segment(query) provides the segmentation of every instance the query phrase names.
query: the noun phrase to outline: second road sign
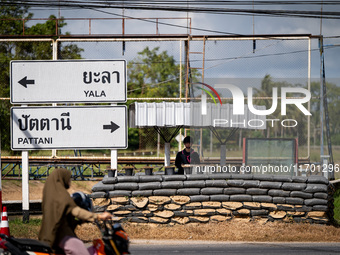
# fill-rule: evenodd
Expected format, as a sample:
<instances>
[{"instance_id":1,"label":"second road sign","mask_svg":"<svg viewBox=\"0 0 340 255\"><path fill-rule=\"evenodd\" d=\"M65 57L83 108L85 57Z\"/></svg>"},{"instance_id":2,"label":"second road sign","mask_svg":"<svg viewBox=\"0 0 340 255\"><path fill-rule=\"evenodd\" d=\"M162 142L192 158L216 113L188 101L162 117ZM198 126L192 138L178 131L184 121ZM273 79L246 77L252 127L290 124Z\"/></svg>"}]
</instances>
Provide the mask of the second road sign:
<instances>
[{"instance_id":1,"label":"second road sign","mask_svg":"<svg viewBox=\"0 0 340 255\"><path fill-rule=\"evenodd\" d=\"M127 148L127 110L126 106L73 106L69 107L11 107L11 145L13 150L31 150L54 149L110 149Z\"/></svg>"},{"instance_id":2,"label":"second road sign","mask_svg":"<svg viewBox=\"0 0 340 255\"><path fill-rule=\"evenodd\" d=\"M126 60L74 60L52 61L48 60L44 61L17 61L11 61L10 70L11 77L10 81L11 91L11 103L16 104L61 103L99 103L106 102L110 103L119 102L126 102Z\"/></svg>"}]
</instances>

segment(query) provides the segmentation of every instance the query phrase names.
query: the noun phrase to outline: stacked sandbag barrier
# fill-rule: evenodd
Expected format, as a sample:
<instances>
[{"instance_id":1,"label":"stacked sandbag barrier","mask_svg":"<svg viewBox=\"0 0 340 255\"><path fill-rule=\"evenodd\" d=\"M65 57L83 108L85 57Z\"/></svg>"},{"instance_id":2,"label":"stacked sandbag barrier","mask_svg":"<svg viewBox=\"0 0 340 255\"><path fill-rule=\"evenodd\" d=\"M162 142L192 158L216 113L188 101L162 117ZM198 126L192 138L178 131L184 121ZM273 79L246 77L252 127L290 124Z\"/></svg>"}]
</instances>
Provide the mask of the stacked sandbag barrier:
<instances>
[{"instance_id":1,"label":"stacked sandbag barrier","mask_svg":"<svg viewBox=\"0 0 340 255\"><path fill-rule=\"evenodd\" d=\"M273 221L278 220L288 222L304 222L324 224L331 224L333 220L333 199L334 187L326 178L319 176L302 177L298 176L266 175L234 174L221 173L217 174L172 175L132 176L104 177L102 181L93 186L91 196L98 211L107 210L113 213L122 221L127 221L139 223L176 223L183 224L191 222L219 222L229 220L250 220Z\"/></svg>"}]
</instances>

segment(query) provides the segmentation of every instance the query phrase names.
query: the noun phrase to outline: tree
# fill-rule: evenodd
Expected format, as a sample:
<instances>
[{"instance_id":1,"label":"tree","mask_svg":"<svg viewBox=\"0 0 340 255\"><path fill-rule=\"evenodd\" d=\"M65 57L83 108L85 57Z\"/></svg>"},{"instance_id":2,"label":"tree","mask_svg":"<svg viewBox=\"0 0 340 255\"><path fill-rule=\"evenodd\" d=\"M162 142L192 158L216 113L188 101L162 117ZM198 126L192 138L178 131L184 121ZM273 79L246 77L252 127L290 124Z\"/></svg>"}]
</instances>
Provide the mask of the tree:
<instances>
[{"instance_id":1,"label":"tree","mask_svg":"<svg viewBox=\"0 0 340 255\"><path fill-rule=\"evenodd\" d=\"M282 105L278 104L278 109L270 117L280 119L295 119L298 123L297 128L267 128L267 137L299 137L299 145L305 145L307 140L307 118L301 111L297 110L295 105L288 105L287 110L287 115L282 117L280 113ZM340 144L340 118L338 117L340 114L340 87L332 83L326 82L327 92L328 111L330 123L329 122L331 138L333 144ZM316 145L320 143L320 83L318 82L311 82L311 95L312 97L310 101L311 107L311 132L312 144ZM306 85L296 84L291 84L287 82L273 82L271 75L266 75L262 81L261 89L255 91L255 96L271 96L273 87L278 87L278 93L280 96L280 88L285 87L306 87ZM271 100L256 100L256 104L265 105L267 110L270 108L272 103ZM298 95L290 94L289 96L300 96ZM304 105L307 109L307 104Z\"/></svg>"},{"instance_id":2,"label":"tree","mask_svg":"<svg viewBox=\"0 0 340 255\"><path fill-rule=\"evenodd\" d=\"M340 143L340 118L338 117L340 114L340 107L339 103L340 97L340 89L337 85L332 83L326 82L327 92L328 111L330 122L330 130L332 143L339 145ZM311 110L313 115L311 119L311 134L313 138L313 144L319 143L320 133L320 82L311 82L311 92L312 96L311 105ZM325 118L324 121L325 124Z\"/></svg>"},{"instance_id":3,"label":"tree","mask_svg":"<svg viewBox=\"0 0 340 255\"><path fill-rule=\"evenodd\" d=\"M132 91L128 95L135 97L177 97L179 94L179 65L176 64L173 56L169 56L167 52L165 51L159 53L159 46L151 50L147 47L142 51L138 53L138 57L134 60L128 63L127 70L128 68L128 91Z\"/></svg>"},{"instance_id":4,"label":"tree","mask_svg":"<svg viewBox=\"0 0 340 255\"><path fill-rule=\"evenodd\" d=\"M299 144L306 144L307 135L306 137L307 118L301 111L297 110L295 105L287 105L286 111L286 115L282 116L281 113L281 104L278 102L276 110L272 114L266 117L269 119L274 119L279 120L275 122L274 127L272 127L270 122L267 123L267 127L266 132L263 136L268 138L273 137L299 138ZM274 81L270 75L266 75L262 80L260 89L255 89L254 97L272 97L273 89L275 86L277 89L277 94L279 98L281 95L281 88L286 87L305 87L305 85L297 84L292 84L286 81ZM264 105L266 109L270 109L273 103L272 99L257 99L259 100L254 100L256 105ZM291 119L297 121L297 127L284 127L280 122L286 119ZM302 95L300 95L293 93L289 93L286 97L298 97ZM287 125L292 125L295 123L290 123Z\"/></svg>"},{"instance_id":5,"label":"tree","mask_svg":"<svg viewBox=\"0 0 340 255\"><path fill-rule=\"evenodd\" d=\"M167 97L174 98L179 96L179 76L180 69L173 56L169 56L166 51L159 52L159 47L152 49L146 48L137 54L139 55L127 64L128 76L128 91L130 97L141 97L158 98ZM148 130L129 129L129 148L137 148L142 145L146 144L140 140L146 139L152 144L157 144L156 137L148 135Z\"/></svg>"},{"instance_id":6,"label":"tree","mask_svg":"<svg viewBox=\"0 0 340 255\"><path fill-rule=\"evenodd\" d=\"M9 68L11 60L33 60L38 59L42 60L47 59L52 59L52 48L50 42L15 42L9 40L5 42L0 42L0 98L9 97L10 93L9 78ZM22 35L25 29L25 35L51 35L55 34L55 26L57 21L55 16L51 15L45 23L39 23L29 27L25 24L23 28L23 20L31 19L34 15L29 12L29 8L24 6L14 5L9 5L10 1L4 0L0 0L0 34L9 36L18 35ZM6 150L10 150L10 141L9 137L10 131L10 102L2 100L0 102L0 126L2 147ZM64 59L77 59L81 58L81 53L84 49L78 48L76 45L70 44L59 48L60 56ZM59 28L68 25L61 19L58 24Z\"/></svg>"}]
</instances>

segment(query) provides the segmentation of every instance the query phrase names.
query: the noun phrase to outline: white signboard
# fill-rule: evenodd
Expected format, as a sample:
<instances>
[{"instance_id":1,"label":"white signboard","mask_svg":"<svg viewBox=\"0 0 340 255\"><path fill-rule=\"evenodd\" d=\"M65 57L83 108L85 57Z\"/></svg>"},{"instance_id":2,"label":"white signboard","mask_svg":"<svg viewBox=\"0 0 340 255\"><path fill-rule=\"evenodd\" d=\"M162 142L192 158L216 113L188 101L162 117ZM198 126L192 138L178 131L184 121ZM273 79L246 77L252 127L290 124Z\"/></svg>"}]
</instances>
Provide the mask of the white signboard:
<instances>
[{"instance_id":1,"label":"white signboard","mask_svg":"<svg viewBox=\"0 0 340 255\"><path fill-rule=\"evenodd\" d=\"M126 106L86 106L54 107L11 107L11 146L13 150L32 150L55 149L110 149L127 148L127 111Z\"/></svg>"},{"instance_id":2,"label":"white signboard","mask_svg":"<svg viewBox=\"0 0 340 255\"><path fill-rule=\"evenodd\" d=\"M58 103L101 103L106 102L110 103L117 102L126 102L127 98L126 87L126 60L89 60L39 61L33 61L11 61L10 69L11 104L18 104Z\"/></svg>"}]
</instances>

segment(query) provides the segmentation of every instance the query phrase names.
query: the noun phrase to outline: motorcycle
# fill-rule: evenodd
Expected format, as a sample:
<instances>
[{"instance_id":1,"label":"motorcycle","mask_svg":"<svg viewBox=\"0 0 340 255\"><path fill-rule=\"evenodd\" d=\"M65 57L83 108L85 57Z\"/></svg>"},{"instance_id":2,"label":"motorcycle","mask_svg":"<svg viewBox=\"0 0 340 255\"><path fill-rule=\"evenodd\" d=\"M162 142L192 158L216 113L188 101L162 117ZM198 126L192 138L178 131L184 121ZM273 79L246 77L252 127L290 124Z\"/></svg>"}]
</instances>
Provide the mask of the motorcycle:
<instances>
[{"instance_id":1,"label":"motorcycle","mask_svg":"<svg viewBox=\"0 0 340 255\"><path fill-rule=\"evenodd\" d=\"M93 240L93 247L96 255L121 255L130 254L129 249L129 238L127 234L124 230L120 223L116 223L111 220L107 220L100 222L95 220L95 223L101 232L103 238ZM9 255L50 255L65 254L61 251L57 251L56 254L49 246L44 243L37 240L31 239L26 239L10 237L0 234L1 241L0 242L0 254Z\"/></svg>"}]
</instances>

